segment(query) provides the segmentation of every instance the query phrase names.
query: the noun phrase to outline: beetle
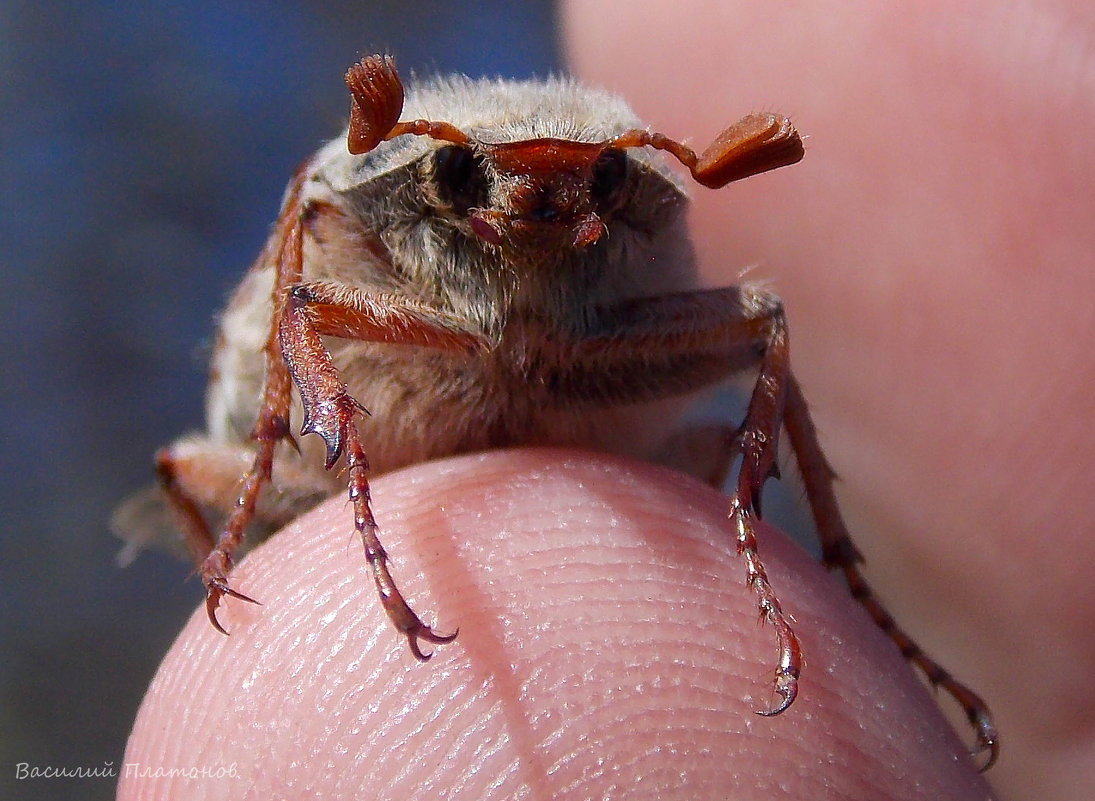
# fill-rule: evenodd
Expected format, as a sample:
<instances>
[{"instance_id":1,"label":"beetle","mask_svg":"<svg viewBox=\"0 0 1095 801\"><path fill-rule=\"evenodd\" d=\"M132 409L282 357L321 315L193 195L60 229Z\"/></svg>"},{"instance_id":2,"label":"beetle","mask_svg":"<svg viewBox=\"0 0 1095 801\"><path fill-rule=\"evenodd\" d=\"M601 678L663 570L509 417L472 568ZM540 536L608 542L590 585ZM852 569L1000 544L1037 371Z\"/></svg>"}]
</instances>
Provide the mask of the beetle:
<instances>
[{"instance_id":1,"label":"beetle","mask_svg":"<svg viewBox=\"0 0 1095 801\"><path fill-rule=\"evenodd\" d=\"M802 658L798 639L764 570L754 530L766 479L777 476L778 440L784 431L799 467L827 566L842 571L852 593L907 657L961 704L991 765L998 754L998 736L984 701L922 652L877 601L858 568L861 558L846 529L833 492L833 477L790 363L787 321L778 297L760 285L697 289L693 252L684 223L685 187L665 156L678 160L699 184L712 188L795 163L805 155L801 137L787 117L753 113L727 128L701 153L642 126L621 99L562 78L526 82L440 77L405 90L390 56L365 57L345 74L352 101L348 129L303 163L291 180L271 237L222 314L206 402L207 431L182 438L156 455L159 490L124 504L114 525L133 544L149 540L166 510L181 531L205 585L208 620L223 633L216 611L224 595L255 603L228 580L244 536L260 539L345 485L382 607L417 659L429 660L422 643L440 646L455 639L426 625L402 595L392 575L370 504L368 474L457 453L520 445L573 445L666 462L681 452L698 453L689 470L719 486L736 464L728 506L730 525L762 618L774 628L778 652L772 685L778 700L761 715L782 714L796 699ZM698 392L747 370L758 374L743 420L738 427L675 430L680 413ZM293 438L291 420L316 437Z\"/></svg>"}]
</instances>

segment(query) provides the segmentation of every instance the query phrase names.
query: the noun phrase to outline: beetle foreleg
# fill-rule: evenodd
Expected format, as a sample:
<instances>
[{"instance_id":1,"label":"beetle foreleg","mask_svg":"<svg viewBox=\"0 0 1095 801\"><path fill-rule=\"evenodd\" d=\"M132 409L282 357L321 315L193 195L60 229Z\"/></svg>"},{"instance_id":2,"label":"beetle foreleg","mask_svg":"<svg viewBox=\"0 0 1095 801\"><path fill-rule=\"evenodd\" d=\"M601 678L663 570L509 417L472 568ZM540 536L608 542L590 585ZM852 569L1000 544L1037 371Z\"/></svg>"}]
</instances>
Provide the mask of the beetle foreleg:
<instances>
[{"instance_id":1,"label":"beetle foreleg","mask_svg":"<svg viewBox=\"0 0 1095 801\"><path fill-rule=\"evenodd\" d=\"M326 467L331 468L345 454L348 467L349 498L353 504L355 530L360 533L382 605L396 629L406 636L413 655L422 662L430 657L420 649L419 640L442 645L453 640L457 634L440 635L424 624L404 599L389 570L388 557L378 537L378 529L370 505L367 462L354 417L365 409L350 395L319 335L323 334L362 341L417 345L466 352L486 346L484 338L462 326L455 318L414 299L395 295L371 294L355 288L332 283L299 284L289 290L279 326L278 340L291 376L300 393L305 413L303 432L320 434L327 446Z\"/></svg>"}]
</instances>

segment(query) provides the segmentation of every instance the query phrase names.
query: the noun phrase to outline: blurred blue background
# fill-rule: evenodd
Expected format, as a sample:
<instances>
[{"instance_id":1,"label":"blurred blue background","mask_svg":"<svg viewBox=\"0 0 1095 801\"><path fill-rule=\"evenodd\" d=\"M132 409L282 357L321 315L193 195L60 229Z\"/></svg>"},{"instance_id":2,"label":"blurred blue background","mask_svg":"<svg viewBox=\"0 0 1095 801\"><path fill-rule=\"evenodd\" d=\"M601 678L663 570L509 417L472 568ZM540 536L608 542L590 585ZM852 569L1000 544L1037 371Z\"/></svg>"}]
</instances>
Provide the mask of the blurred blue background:
<instances>
[{"instance_id":1,"label":"blurred blue background","mask_svg":"<svg viewBox=\"0 0 1095 801\"><path fill-rule=\"evenodd\" d=\"M121 767L127 733L155 666L203 594L183 563L146 552L131 569L118 570L107 519L120 498L151 481L154 449L201 423L205 367L215 314L262 244L294 166L343 125L348 103L341 75L361 55L381 49L396 54L401 69L526 76L558 69L553 5L548 2L305 2L270 4L193 0L183 4L0 2L0 267L6 288L0 296L2 463L0 549L0 682L0 798L112 799L116 780L14 779L18 762L40 767Z\"/></svg>"}]
</instances>

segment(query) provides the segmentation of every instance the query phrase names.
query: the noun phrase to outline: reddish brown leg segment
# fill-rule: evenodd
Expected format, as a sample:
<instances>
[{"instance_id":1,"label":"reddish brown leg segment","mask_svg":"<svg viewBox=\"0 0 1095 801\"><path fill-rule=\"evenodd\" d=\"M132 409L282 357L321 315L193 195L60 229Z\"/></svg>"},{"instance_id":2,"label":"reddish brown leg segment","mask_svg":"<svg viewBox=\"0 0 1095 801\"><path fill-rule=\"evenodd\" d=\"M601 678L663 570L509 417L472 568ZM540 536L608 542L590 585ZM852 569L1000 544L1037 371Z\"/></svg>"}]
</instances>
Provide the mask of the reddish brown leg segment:
<instances>
[{"instance_id":1,"label":"reddish brown leg segment","mask_svg":"<svg viewBox=\"0 0 1095 801\"><path fill-rule=\"evenodd\" d=\"M466 350L482 345L481 338L469 331L460 329L455 319L420 302L394 295L370 295L357 289L332 284L316 283L296 286L290 292L281 320L278 334L280 346L303 403L305 416L302 432L319 434L327 445L326 466L330 469L344 453L348 464L350 498L354 508L355 529L361 534L366 554L383 607L398 631L404 634L415 657L423 662L430 657L420 649L419 640L441 645L453 640L457 634L440 635L424 624L405 601L390 572L388 556L377 536L378 527L370 507L367 460L361 444L354 416L365 409L349 393L320 338L320 333L368 341L427 345L453 350Z\"/></svg>"},{"instance_id":2,"label":"reddish brown leg segment","mask_svg":"<svg viewBox=\"0 0 1095 801\"><path fill-rule=\"evenodd\" d=\"M195 561L199 563L210 552L214 545L213 537L195 501L185 490L178 479L176 462L169 448L164 448L157 452L155 458L156 475L161 489L174 518L184 537L187 547Z\"/></svg>"},{"instance_id":3,"label":"reddish brown leg segment","mask_svg":"<svg viewBox=\"0 0 1095 801\"><path fill-rule=\"evenodd\" d=\"M777 635L778 657L775 672L775 689L780 700L770 709L757 712L770 717L784 711L795 701L802 661L800 645L771 586L758 553L753 521L754 515L760 516L762 487L768 477L775 475L777 447L788 383L790 378L787 330L782 310L777 306L771 310L769 335L761 367L738 438L742 461L731 502L730 518L734 526L738 552L746 561L748 583L756 593L762 618L772 625Z\"/></svg>"},{"instance_id":4,"label":"reddish brown leg segment","mask_svg":"<svg viewBox=\"0 0 1095 801\"><path fill-rule=\"evenodd\" d=\"M897 627L872 594L855 565L860 559L845 530L832 490L833 474L822 454L798 384L790 371L787 327L778 300L753 286L679 294L625 302L600 312L606 334L595 333L562 351L560 359L572 373L575 365L587 365L576 381L571 374L546 376L556 396L571 402L589 402L598 398L642 397L641 377L670 371L681 387L703 387L720 377L759 366L759 374L743 424L733 434L710 427L697 444L684 437L670 447L691 447L692 454L669 454L666 463L676 464L675 456L685 457L682 467L697 467L687 457L699 457L705 476L717 486L739 452L743 456L731 501L730 515L739 552L746 561L748 582L757 594L761 615L776 629L778 653L775 682L780 701L766 715L783 711L794 701L801 662L800 645L771 587L757 551L753 518L760 518L761 492L765 479L777 476L777 440L781 427L785 426L802 472L828 566L843 569L854 594L909 659L958 700L977 729L980 749L989 752L990 765L998 749L994 726L982 700L929 659ZM651 354L665 356L664 364ZM717 444L726 445L720 455Z\"/></svg>"},{"instance_id":5,"label":"reddish brown leg segment","mask_svg":"<svg viewBox=\"0 0 1095 801\"><path fill-rule=\"evenodd\" d=\"M300 193L306 168L304 164L295 175L277 223L277 232L259 258L256 267L263 268L274 259L277 267L273 291L274 314L265 350L265 375L262 401L257 421L251 435L258 445L253 464L243 480L243 486L235 507L227 520L215 546L202 563L200 573L207 590L206 607L211 624L222 633L228 634L216 617L216 611L223 595L252 603L257 601L232 589L228 584L227 577L233 565L233 554L243 539L245 528L254 516L257 499L264 484L270 480L275 446L279 440L290 437L288 423L291 387L288 373L275 338L277 321L284 306L284 288L300 279L302 271L302 227Z\"/></svg>"},{"instance_id":6,"label":"reddish brown leg segment","mask_svg":"<svg viewBox=\"0 0 1095 801\"><path fill-rule=\"evenodd\" d=\"M862 558L852 542L841 515L833 490L834 473L823 454L801 390L796 380L789 376L784 423L802 475L806 493L817 526L825 565L843 572L853 597L868 611L874 621L895 643L905 658L920 668L934 686L941 687L959 703L976 732L977 744L974 755L988 752L983 771L995 764L999 751L999 741L993 720L985 702L969 688L956 680L944 669L927 655L897 624L874 595L858 568Z\"/></svg>"},{"instance_id":7,"label":"reddish brown leg segment","mask_svg":"<svg viewBox=\"0 0 1095 801\"><path fill-rule=\"evenodd\" d=\"M355 529L361 534L366 555L383 608L397 630L406 636L409 647L416 659L425 662L431 658L432 653L423 653L419 644L420 639L435 644L445 644L457 638L458 630L446 635L437 634L431 627L424 624L404 599L389 570L389 558L377 535L378 529L369 504L370 497L367 479L368 463L360 444L355 424L352 419L353 411L348 411L351 417L345 431L345 447L349 469L349 496L353 504Z\"/></svg>"},{"instance_id":8,"label":"reddish brown leg segment","mask_svg":"<svg viewBox=\"0 0 1095 801\"><path fill-rule=\"evenodd\" d=\"M215 616L221 597L229 596L253 603L258 602L230 588L227 579L246 527L253 518L259 494L271 477L275 447L282 438L292 442L289 427L292 382L297 382L305 412L303 433L317 432L326 440L328 469L345 453L349 469L349 494L355 510L355 529L360 532L383 606L397 628L406 635L416 658L426 660L418 641L446 643L456 635L439 635L423 624L403 599L389 571L387 555L381 545L369 503L368 466L353 417L364 408L349 395L320 339L320 334L370 341L427 346L467 352L485 347L483 337L461 325L456 318L413 299L390 295L371 295L333 283L302 284L304 225L311 209L301 205L300 195L307 164L296 174L269 245L260 256L256 269L277 266L272 296L273 316L265 350L266 365L262 403L251 438L258 443L253 463L243 480L243 488L218 540L201 564L200 572L207 589L206 610L213 627L227 634ZM201 519L195 504L172 482L169 463L161 468L162 481L174 510L194 532L189 539L208 548L212 538L200 532Z\"/></svg>"},{"instance_id":9,"label":"reddish brown leg segment","mask_svg":"<svg viewBox=\"0 0 1095 801\"><path fill-rule=\"evenodd\" d=\"M742 456L729 511L738 552L745 559L748 584L757 595L760 614L776 631L778 651L774 682L779 701L759 714L774 715L786 710L795 699L801 664L800 645L770 583L758 552L754 519L760 516L762 484L776 473L776 454L790 372L786 324L777 298L755 288L725 288L628 301L600 312L606 335L594 334L576 344L562 361L573 372L573 365L587 365L580 381L550 380L556 394L569 399L618 398L623 390L631 398L642 397L641 378L667 370L683 389L692 380L696 389L746 369L759 368L759 373L745 418L737 433L720 438ZM721 476L728 464L711 471ZM571 386L572 394L560 395Z\"/></svg>"}]
</instances>

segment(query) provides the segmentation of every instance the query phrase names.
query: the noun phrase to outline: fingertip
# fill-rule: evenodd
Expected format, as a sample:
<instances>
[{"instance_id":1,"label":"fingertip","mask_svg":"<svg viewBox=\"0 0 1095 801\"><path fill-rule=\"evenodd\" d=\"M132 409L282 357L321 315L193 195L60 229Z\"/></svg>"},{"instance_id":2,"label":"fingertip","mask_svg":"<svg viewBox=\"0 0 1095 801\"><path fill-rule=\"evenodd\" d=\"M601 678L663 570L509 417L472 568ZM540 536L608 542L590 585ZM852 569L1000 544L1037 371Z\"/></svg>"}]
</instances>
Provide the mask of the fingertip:
<instances>
[{"instance_id":1,"label":"fingertip","mask_svg":"<svg viewBox=\"0 0 1095 801\"><path fill-rule=\"evenodd\" d=\"M905 793L901 779L961 747L932 713L929 700L894 653L877 658L873 636L863 645L862 618L795 546L765 529L761 545L770 575L796 619L809 659L799 700L778 718L759 719L751 712L765 703L774 652L773 632L756 624L756 607L726 533L725 502L717 493L660 468L576 452L532 450L450 459L379 478L372 484L382 539L392 556L396 580L424 620L461 632L455 642L439 645L429 665L418 664L382 614L357 542L347 544L348 512L341 498L328 502L249 555L232 574L233 585L264 600L264 607L227 601L231 638L218 637L197 614L166 658L148 693L131 736L125 763L206 769L206 774L123 778L118 798L191 798L241 787L286 798L294 787L349 796L368 786L380 797L511 798L526 793L598 798L614 787L637 787L659 798L721 797L732 786L745 798L773 786L793 786L801 797L869 785L883 792ZM944 764L941 772L916 774L928 791L976 787L957 764ZM211 774L233 764L241 784Z\"/></svg>"}]
</instances>

